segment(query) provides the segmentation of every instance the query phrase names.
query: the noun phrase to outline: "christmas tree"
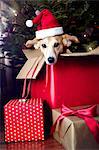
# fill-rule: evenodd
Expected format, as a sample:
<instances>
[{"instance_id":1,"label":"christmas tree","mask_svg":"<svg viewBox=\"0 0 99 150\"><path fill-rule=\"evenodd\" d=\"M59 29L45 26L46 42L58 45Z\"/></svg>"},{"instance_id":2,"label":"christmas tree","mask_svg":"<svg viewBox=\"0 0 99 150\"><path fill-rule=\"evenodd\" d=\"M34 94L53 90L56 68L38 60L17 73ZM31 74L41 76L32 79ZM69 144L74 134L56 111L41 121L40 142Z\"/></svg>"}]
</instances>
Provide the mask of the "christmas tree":
<instances>
[{"instance_id":1,"label":"christmas tree","mask_svg":"<svg viewBox=\"0 0 99 150\"><path fill-rule=\"evenodd\" d=\"M6 40L4 48L5 50L10 49L13 54L21 55L20 54L20 52L25 42L29 39L33 39L35 36L35 30L36 30L35 26L31 28L27 28L25 24L26 20L35 17L35 10L39 9L40 11L45 8L47 8L52 11L64 29L64 33L69 33L67 34L75 35L79 38L80 42L79 44L73 44L70 48L71 52L76 52L89 51L94 49L99 43L98 38L99 40L99 19L98 17L99 11L98 7L99 3L98 1L94 1L84 0L83 1L77 0L37 0L39 1L33 0L26 0L18 1L20 0L15 0L9 1L5 0L2 2L5 2L13 11L14 15L12 17L11 15L7 18L9 21L10 26L8 26L9 32L9 36Z\"/></svg>"}]
</instances>

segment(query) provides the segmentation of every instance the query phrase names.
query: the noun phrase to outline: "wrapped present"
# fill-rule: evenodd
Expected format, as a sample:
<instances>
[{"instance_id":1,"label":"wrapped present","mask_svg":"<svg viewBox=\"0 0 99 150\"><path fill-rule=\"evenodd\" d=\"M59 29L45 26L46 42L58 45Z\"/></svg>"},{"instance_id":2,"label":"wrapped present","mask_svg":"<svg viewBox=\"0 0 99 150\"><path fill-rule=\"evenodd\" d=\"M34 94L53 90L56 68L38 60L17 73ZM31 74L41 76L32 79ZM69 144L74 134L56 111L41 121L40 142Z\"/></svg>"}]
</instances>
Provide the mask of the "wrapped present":
<instances>
[{"instance_id":1,"label":"wrapped present","mask_svg":"<svg viewBox=\"0 0 99 150\"><path fill-rule=\"evenodd\" d=\"M40 140L44 140L44 125L43 108L43 104L41 100L42 99L30 99L26 101L24 101L24 99L18 99L14 100L10 100L4 107L5 132L5 141L7 142L28 141L34 140L35 141Z\"/></svg>"},{"instance_id":2,"label":"wrapped present","mask_svg":"<svg viewBox=\"0 0 99 150\"><path fill-rule=\"evenodd\" d=\"M61 106L62 104L70 106L75 106L99 103L98 98L99 100L99 91L98 93L99 85L99 58L95 55L99 55L99 47L96 48L96 49L90 52L86 53L78 53L66 54L62 54L55 65L48 65L44 66L44 59L39 50L24 50L24 52L28 59L26 63L23 67L19 74L18 73L17 79L23 79L25 78L27 73L33 64L34 64L34 66L27 78L29 79L30 78L33 71L34 71L34 74L32 82L31 91L31 97L46 99L52 108L56 108ZM39 88L39 93L38 91Z\"/></svg>"},{"instance_id":3,"label":"wrapped present","mask_svg":"<svg viewBox=\"0 0 99 150\"><path fill-rule=\"evenodd\" d=\"M62 116L60 110L61 109L53 109L52 111L53 121L53 125L52 130L53 136L57 141L63 145L66 150L84 150L82 149L91 150L95 150L99 149L99 125L98 120L99 122L99 116L97 116L95 115L99 113L99 106L98 105L98 109L97 108L96 110L96 105L94 105L90 107L86 106L82 108L83 107L79 107L73 108L71 109L64 106L62 108ZM97 109L98 111L96 113ZM89 108L86 108L87 107Z\"/></svg>"}]
</instances>

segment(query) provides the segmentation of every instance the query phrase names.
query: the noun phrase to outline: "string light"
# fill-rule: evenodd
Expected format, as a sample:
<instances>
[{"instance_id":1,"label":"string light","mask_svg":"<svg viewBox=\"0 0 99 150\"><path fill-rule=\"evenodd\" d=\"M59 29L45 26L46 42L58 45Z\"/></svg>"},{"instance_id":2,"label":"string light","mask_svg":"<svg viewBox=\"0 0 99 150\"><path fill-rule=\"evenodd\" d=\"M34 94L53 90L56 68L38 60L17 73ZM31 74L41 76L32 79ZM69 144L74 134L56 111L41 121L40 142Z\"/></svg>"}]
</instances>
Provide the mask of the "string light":
<instances>
[{"instance_id":1,"label":"string light","mask_svg":"<svg viewBox=\"0 0 99 150\"><path fill-rule=\"evenodd\" d=\"M90 52L92 49L93 51L92 47L89 47Z\"/></svg>"},{"instance_id":2,"label":"string light","mask_svg":"<svg viewBox=\"0 0 99 150\"><path fill-rule=\"evenodd\" d=\"M12 10L12 11L15 17L16 15L17 17L17 11L13 9Z\"/></svg>"},{"instance_id":3,"label":"string light","mask_svg":"<svg viewBox=\"0 0 99 150\"><path fill-rule=\"evenodd\" d=\"M86 39L87 35L86 34L83 35Z\"/></svg>"}]
</instances>

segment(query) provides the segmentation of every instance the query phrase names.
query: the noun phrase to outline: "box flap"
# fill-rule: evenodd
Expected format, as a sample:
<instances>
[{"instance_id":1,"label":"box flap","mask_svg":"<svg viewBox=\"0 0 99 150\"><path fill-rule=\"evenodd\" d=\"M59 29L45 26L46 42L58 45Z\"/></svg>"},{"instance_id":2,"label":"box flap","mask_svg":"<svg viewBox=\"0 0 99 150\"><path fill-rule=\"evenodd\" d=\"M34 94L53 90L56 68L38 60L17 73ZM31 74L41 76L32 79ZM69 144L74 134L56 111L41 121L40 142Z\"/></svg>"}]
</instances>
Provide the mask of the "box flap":
<instances>
[{"instance_id":1,"label":"box flap","mask_svg":"<svg viewBox=\"0 0 99 150\"><path fill-rule=\"evenodd\" d=\"M75 57L80 56L86 56L99 55L99 46L93 50L89 52L78 52L68 53L70 54L66 53L61 54L61 56L65 56L66 57L71 56Z\"/></svg>"},{"instance_id":2,"label":"box flap","mask_svg":"<svg viewBox=\"0 0 99 150\"><path fill-rule=\"evenodd\" d=\"M36 50L26 49L28 50L23 50L24 53L28 60L27 60L25 64L22 68L17 77L17 79L23 79L27 77L27 80L28 79L33 78L31 79L36 79L37 76L39 72L42 68L44 64L44 57L40 50L41 49ZM66 57L70 56L68 57L73 56L73 57L76 56L74 57L81 56L86 56L99 55L99 47L97 47L97 48L89 52L77 53L69 53L71 54L64 53L60 55ZM27 74L29 71L30 70L31 70L29 74L28 73L28 77ZM32 78L32 74L34 74L33 76Z\"/></svg>"},{"instance_id":3,"label":"box flap","mask_svg":"<svg viewBox=\"0 0 99 150\"><path fill-rule=\"evenodd\" d=\"M44 57L42 53L41 54L40 50L25 50L23 51L28 60L26 62L22 68L17 76L17 79L25 79L23 78L32 79L30 78L35 79L36 79L37 76L42 67L43 67L44 63Z\"/></svg>"},{"instance_id":4,"label":"box flap","mask_svg":"<svg viewBox=\"0 0 99 150\"><path fill-rule=\"evenodd\" d=\"M32 49L34 50L30 49L24 49L23 52L27 58L28 59L33 59L33 58L41 56L42 54L39 48L38 50Z\"/></svg>"}]
</instances>

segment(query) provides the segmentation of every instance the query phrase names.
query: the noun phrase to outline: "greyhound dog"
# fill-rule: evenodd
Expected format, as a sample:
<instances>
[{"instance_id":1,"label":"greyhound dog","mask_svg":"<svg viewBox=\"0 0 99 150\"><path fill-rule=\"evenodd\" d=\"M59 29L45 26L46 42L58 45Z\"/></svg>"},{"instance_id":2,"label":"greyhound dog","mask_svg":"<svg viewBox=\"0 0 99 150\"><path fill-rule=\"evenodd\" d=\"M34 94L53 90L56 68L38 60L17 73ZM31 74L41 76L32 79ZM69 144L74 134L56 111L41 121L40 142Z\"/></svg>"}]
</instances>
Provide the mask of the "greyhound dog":
<instances>
[{"instance_id":1,"label":"greyhound dog","mask_svg":"<svg viewBox=\"0 0 99 150\"><path fill-rule=\"evenodd\" d=\"M45 58L45 62L50 65L53 64L55 64L57 62L58 56L61 53L63 53L65 47L66 48L70 46L72 42L79 43L79 41L77 37L76 36L72 36L67 34L63 34L65 35L53 36L49 37L39 40L35 38L32 40L28 40L26 43L26 47L29 48L33 46L34 46L35 49L39 49L39 47L42 53L43 53Z\"/></svg>"}]
</instances>

